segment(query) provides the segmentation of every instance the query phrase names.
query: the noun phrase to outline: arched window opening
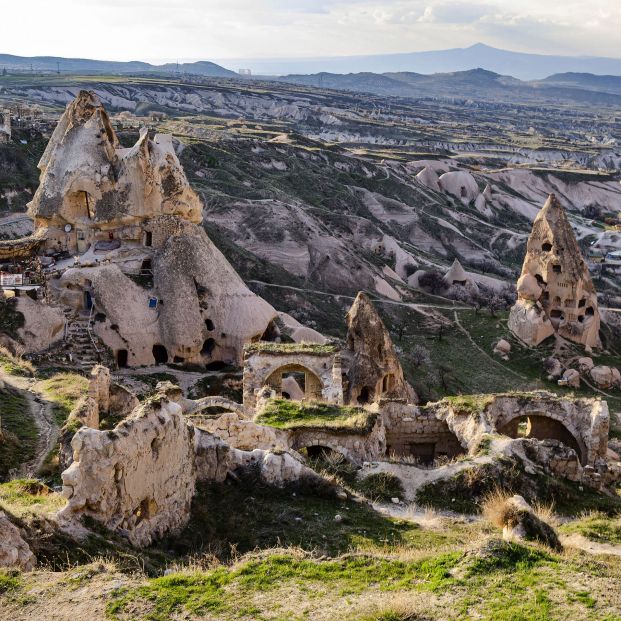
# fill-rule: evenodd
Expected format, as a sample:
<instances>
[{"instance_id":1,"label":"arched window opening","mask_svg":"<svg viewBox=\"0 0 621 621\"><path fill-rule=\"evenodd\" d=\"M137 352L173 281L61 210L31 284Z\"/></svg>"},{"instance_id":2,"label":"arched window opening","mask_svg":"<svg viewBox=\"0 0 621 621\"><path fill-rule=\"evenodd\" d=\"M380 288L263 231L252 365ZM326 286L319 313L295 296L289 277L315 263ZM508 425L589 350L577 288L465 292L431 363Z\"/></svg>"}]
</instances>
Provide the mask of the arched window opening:
<instances>
[{"instance_id":1,"label":"arched window opening","mask_svg":"<svg viewBox=\"0 0 621 621\"><path fill-rule=\"evenodd\" d=\"M211 357L216 346L216 341L212 338L208 338L210 339L205 340L202 347L201 351L201 355L207 357Z\"/></svg>"},{"instance_id":2,"label":"arched window opening","mask_svg":"<svg viewBox=\"0 0 621 621\"><path fill-rule=\"evenodd\" d=\"M155 360L156 364L164 364L168 362L168 354L166 349L163 345L159 344L155 344L152 349L152 353Z\"/></svg>"}]
</instances>

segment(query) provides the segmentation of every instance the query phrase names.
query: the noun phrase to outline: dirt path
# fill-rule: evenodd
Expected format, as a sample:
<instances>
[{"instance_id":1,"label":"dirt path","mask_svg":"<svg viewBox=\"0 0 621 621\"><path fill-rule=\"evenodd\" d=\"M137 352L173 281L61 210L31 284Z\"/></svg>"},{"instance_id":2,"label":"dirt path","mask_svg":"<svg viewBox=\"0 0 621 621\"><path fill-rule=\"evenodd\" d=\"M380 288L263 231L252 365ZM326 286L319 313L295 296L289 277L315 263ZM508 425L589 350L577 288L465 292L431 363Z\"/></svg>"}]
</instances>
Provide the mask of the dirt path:
<instances>
[{"instance_id":1,"label":"dirt path","mask_svg":"<svg viewBox=\"0 0 621 621\"><path fill-rule=\"evenodd\" d=\"M580 549L590 554L599 555L608 555L621 556L621 546L617 545L594 542L579 534L574 534L561 537L562 546Z\"/></svg>"},{"instance_id":2,"label":"dirt path","mask_svg":"<svg viewBox=\"0 0 621 621\"><path fill-rule=\"evenodd\" d=\"M429 483L442 479L450 478L462 471L477 465L492 463L492 456L486 455L470 459L459 461L431 469L424 469L411 464L398 464L386 462L375 462L371 464L365 465L362 475L364 477L374 474L387 473L397 476L402 482L404 493L404 500L410 503L415 502L417 490ZM403 512L403 507L395 505L389 508L396 513ZM388 510L386 505L383 505L384 511Z\"/></svg>"},{"instance_id":3,"label":"dirt path","mask_svg":"<svg viewBox=\"0 0 621 621\"><path fill-rule=\"evenodd\" d=\"M33 391L34 380L3 374L2 378L3 382L24 396L28 401L30 412L38 431L38 438L35 456L30 460L22 464L16 473L19 478L27 478L35 476L42 466L49 452L55 447L58 442L60 431L59 427L56 423L54 415L53 404L45 399L39 394Z\"/></svg>"}]
</instances>

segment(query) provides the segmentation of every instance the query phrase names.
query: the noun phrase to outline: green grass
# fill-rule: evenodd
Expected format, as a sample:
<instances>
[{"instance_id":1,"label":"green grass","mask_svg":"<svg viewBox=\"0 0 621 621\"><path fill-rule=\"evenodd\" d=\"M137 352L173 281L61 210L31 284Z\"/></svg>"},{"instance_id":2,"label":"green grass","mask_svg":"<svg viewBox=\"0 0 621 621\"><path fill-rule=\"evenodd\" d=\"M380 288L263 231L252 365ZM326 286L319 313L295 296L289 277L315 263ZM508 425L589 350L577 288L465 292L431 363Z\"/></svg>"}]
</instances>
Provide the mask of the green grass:
<instances>
[{"instance_id":1,"label":"green grass","mask_svg":"<svg viewBox=\"0 0 621 621\"><path fill-rule=\"evenodd\" d=\"M21 576L18 572L12 571L8 571L0 569L0 595L4 594L8 592L18 590L22 585L22 580Z\"/></svg>"},{"instance_id":2,"label":"green grass","mask_svg":"<svg viewBox=\"0 0 621 621\"><path fill-rule=\"evenodd\" d=\"M0 440L0 480L6 478L10 470L16 468L25 461L32 459L35 453L38 435L38 431L30 410L28 400L22 395L10 389L6 389L0 392L0 413L2 436Z\"/></svg>"},{"instance_id":3,"label":"green grass","mask_svg":"<svg viewBox=\"0 0 621 621\"><path fill-rule=\"evenodd\" d=\"M287 343L265 342L264 341L253 343L245 346L244 351L247 353L286 354L297 354L324 355L338 352L338 346L331 344L305 343Z\"/></svg>"},{"instance_id":4,"label":"green grass","mask_svg":"<svg viewBox=\"0 0 621 621\"><path fill-rule=\"evenodd\" d=\"M576 533L581 535L592 541L599 543L617 545L621 545L621 517L609 517L604 514L596 513L581 518L581 519L564 524L560 528L561 532L568 534Z\"/></svg>"},{"instance_id":5,"label":"green grass","mask_svg":"<svg viewBox=\"0 0 621 621\"><path fill-rule=\"evenodd\" d=\"M54 404L54 412L56 421L59 426L62 426L80 398L86 395L88 391L89 380L85 377L75 373L64 372L55 374L49 378L39 381L36 388L46 399Z\"/></svg>"},{"instance_id":6,"label":"green grass","mask_svg":"<svg viewBox=\"0 0 621 621\"><path fill-rule=\"evenodd\" d=\"M380 501L387 502L394 498L403 498L404 492L403 486L399 478L392 474L388 473L375 473L367 476L356 482L356 489L366 497L374 501Z\"/></svg>"},{"instance_id":7,"label":"green grass","mask_svg":"<svg viewBox=\"0 0 621 621\"><path fill-rule=\"evenodd\" d=\"M238 592L242 591L246 595L275 591L288 584L308 590L314 588L337 590L342 597L360 594L371 587L386 592L414 589L421 590L438 590L451 581L449 572L461 555L449 554L420 561L409 562L393 559L360 555L347 555L333 560L323 561L286 554L272 554L264 558L246 561L230 568L224 567L205 572L181 573L154 579L142 587L119 592L106 609L112 619L125 618L118 615L141 601L150 609L148 618L154 621L166 621L177 614L185 612L196 615L228 612L240 617L247 617L259 611L245 602L240 611Z\"/></svg>"},{"instance_id":8,"label":"green grass","mask_svg":"<svg viewBox=\"0 0 621 621\"><path fill-rule=\"evenodd\" d=\"M368 433L375 423L377 415L359 408L316 402L301 402L284 399L270 399L262 411L256 419L257 423L281 429L297 429L301 428L324 429L336 432L342 431L352 433Z\"/></svg>"},{"instance_id":9,"label":"green grass","mask_svg":"<svg viewBox=\"0 0 621 621\"><path fill-rule=\"evenodd\" d=\"M0 346L0 367L9 375L21 377L30 377L34 375L35 371L34 366L30 362L12 354L6 349Z\"/></svg>"},{"instance_id":10,"label":"green grass","mask_svg":"<svg viewBox=\"0 0 621 621\"><path fill-rule=\"evenodd\" d=\"M59 494L52 491L49 487L34 479L16 479L0 485L0 506L19 518L28 515L41 515L56 511L65 505L65 499Z\"/></svg>"}]
</instances>

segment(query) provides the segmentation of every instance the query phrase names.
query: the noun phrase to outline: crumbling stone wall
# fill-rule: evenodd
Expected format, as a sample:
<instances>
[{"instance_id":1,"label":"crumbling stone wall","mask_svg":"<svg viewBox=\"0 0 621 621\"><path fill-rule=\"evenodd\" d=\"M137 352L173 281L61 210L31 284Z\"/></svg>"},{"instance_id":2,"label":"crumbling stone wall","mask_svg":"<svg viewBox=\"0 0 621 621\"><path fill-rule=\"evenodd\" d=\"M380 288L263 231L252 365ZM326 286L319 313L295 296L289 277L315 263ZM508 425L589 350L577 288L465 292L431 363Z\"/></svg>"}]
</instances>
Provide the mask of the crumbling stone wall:
<instances>
[{"instance_id":1,"label":"crumbling stone wall","mask_svg":"<svg viewBox=\"0 0 621 621\"><path fill-rule=\"evenodd\" d=\"M306 373L307 381L307 398L338 404L343 404L343 393L340 357L337 351L318 350L314 352L310 352L303 349L296 349L296 343L289 346L281 345L273 350L256 350L251 347L246 349L244 357L243 390L243 396L244 406L249 410L254 410L257 405L257 397L262 388L273 383L276 376L279 372L302 371ZM271 387L278 393L278 388L273 384Z\"/></svg>"},{"instance_id":2,"label":"crumbling stone wall","mask_svg":"<svg viewBox=\"0 0 621 621\"><path fill-rule=\"evenodd\" d=\"M59 514L59 519L69 527L85 516L90 516L111 530L125 534L134 545L145 546L166 533L180 529L187 523L196 480L193 437L194 429L185 423L180 406L162 397L137 408L131 417L122 422L113 431L100 431L84 427L77 432L71 442L74 460L71 466L62 473L64 495L69 503Z\"/></svg>"},{"instance_id":3,"label":"crumbling stone wall","mask_svg":"<svg viewBox=\"0 0 621 621\"><path fill-rule=\"evenodd\" d=\"M387 455L411 456L424 461L432 461L442 456L452 458L464 452L467 446L462 445L458 438L450 429L445 421L431 416L428 411L423 411L416 406L399 402L388 402L382 406L382 415L386 431L386 451Z\"/></svg>"}]
</instances>

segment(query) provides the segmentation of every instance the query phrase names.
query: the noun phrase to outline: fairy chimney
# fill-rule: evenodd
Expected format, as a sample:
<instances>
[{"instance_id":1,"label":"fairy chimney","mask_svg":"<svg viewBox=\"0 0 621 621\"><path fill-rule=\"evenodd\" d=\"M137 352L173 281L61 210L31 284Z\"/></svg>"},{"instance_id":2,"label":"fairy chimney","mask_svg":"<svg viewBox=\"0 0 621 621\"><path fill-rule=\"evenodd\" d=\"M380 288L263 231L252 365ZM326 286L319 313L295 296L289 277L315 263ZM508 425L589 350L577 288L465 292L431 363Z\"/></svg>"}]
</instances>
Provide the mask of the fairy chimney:
<instances>
[{"instance_id":1,"label":"fairy chimney","mask_svg":"<svg viewBox=\"0 0 621 621\"><path fill-rule=\"evenodd\" d=\"M359 292L347 315L347 348L343 354L348 363L347 378L347 391L346 402L354 404L376 403L382 399L414 401L416 396L413 390L405 380L402 369L389 333L372 303L365 293Z\"/></svg>"},{"instance_id":2,"label":"fairy chimney","mask_svg":"<svg viewBox=\"0 0 621 621\"><path fill-rule=\"evenodd\" d=\"M511 310L508 326L516 336L529 345L536 346L554 333L588 348L600 346L599 332L600 320L596 292L575 236L564 209L552 193L534 221L520 278L517 283L518 300Z\"/></svg>"}]
</instances>

